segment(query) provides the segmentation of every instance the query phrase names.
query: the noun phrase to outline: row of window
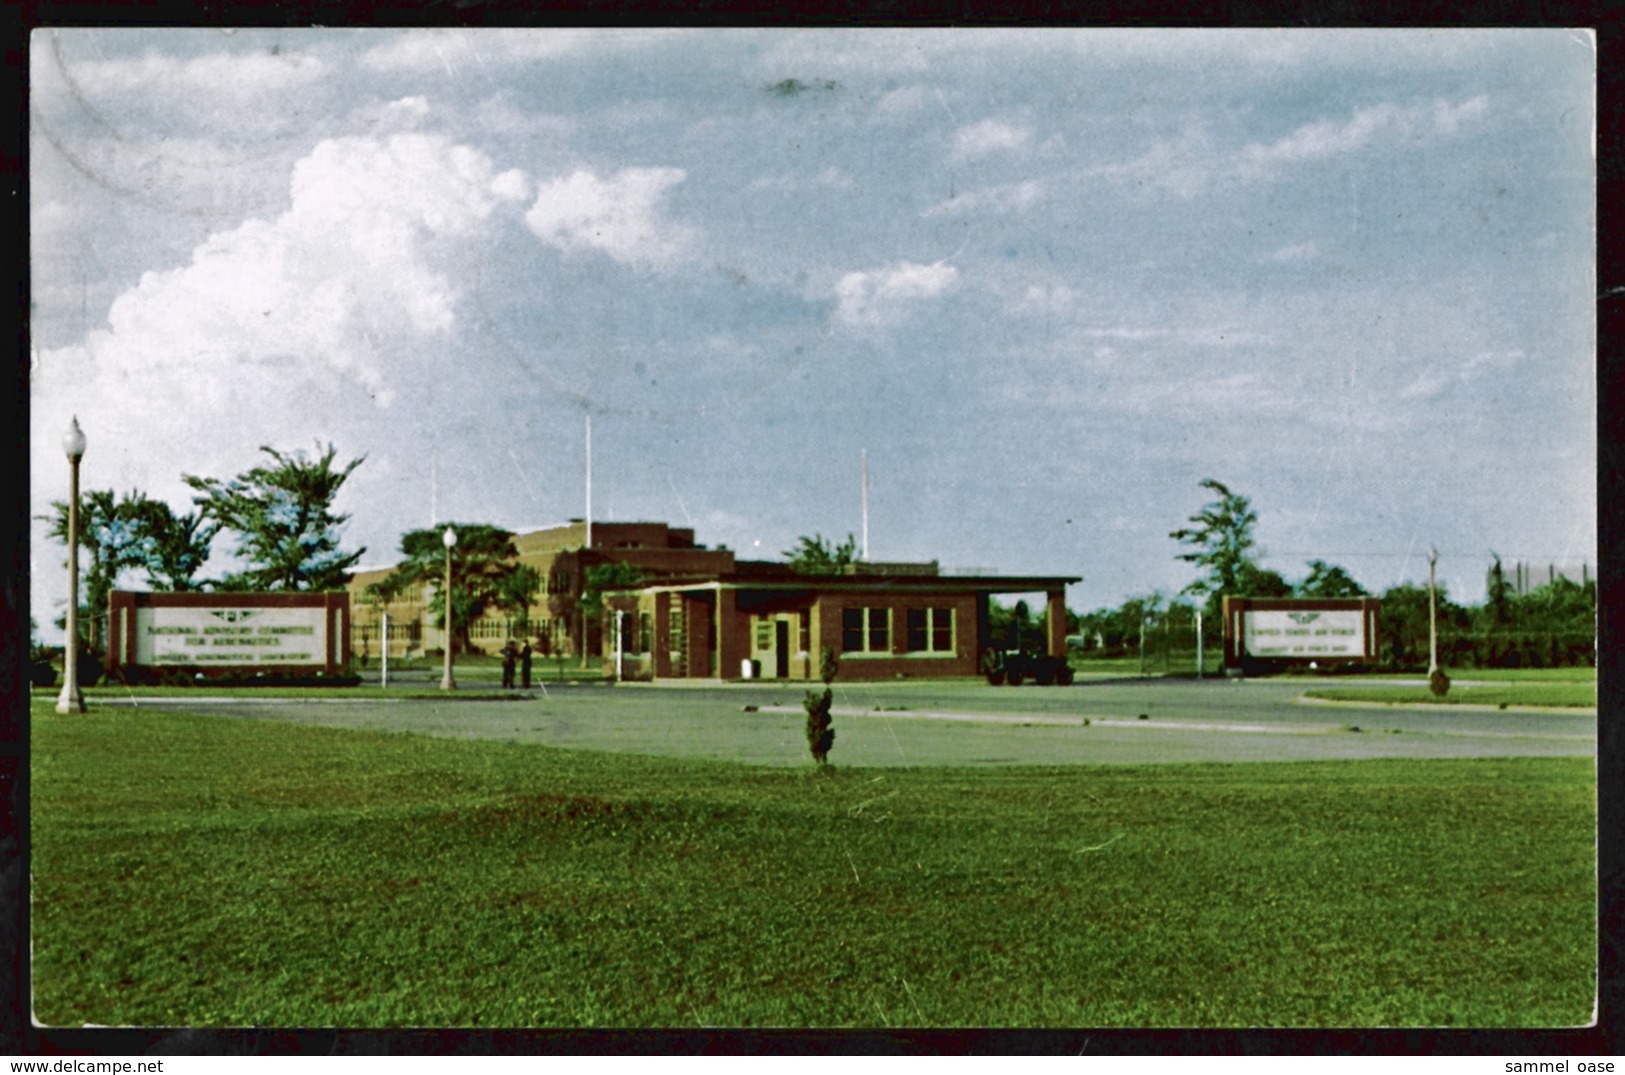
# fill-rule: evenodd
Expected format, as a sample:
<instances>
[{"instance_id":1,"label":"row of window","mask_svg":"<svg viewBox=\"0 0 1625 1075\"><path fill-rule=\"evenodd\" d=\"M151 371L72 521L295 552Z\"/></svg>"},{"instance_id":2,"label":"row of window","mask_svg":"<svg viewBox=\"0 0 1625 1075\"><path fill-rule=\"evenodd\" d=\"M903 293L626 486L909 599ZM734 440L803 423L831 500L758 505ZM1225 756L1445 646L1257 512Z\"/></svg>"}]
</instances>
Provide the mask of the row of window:
<instances>
[{"instance_id":1,"label":"row of window","mask_svg":"<svg viewBox=\"0 0 1625 1075\"><path fill-rule=\"evenodd\" d=\"M422 584L414 584L405 588L389 603L393 606L416 604L422 604L424 597L424 592ZM359 606L383 608L383 602L370 598L363 592L357 602Z\"/></svg>"},{"instance_id":2,"label":"row of window","mask_svg":"<svg viewBox=\"0 0 1625 1075\"><path fill-rule=\"evenodd\" d=\"M392 620L388 628L389 641L398 641L417 642L422 638L422 624L418 621L397 622ZM376 640L380 633L380 623L376 621L355 623L352 637L366 641Z\"/></svg>"},{"instance_id":3,"label":"row of window","mask_svg":"<svg viewBox=\"0 0 1625 1075\"><path fill-rule=\"evenodd\" d=\"M888 608L845 608L842 613L842 650L847 653L892 653L893 610ZM905 651L911 653L954 653L953 608L909 608L904 610L904 633Z\"/></svg>"}]
</instances>

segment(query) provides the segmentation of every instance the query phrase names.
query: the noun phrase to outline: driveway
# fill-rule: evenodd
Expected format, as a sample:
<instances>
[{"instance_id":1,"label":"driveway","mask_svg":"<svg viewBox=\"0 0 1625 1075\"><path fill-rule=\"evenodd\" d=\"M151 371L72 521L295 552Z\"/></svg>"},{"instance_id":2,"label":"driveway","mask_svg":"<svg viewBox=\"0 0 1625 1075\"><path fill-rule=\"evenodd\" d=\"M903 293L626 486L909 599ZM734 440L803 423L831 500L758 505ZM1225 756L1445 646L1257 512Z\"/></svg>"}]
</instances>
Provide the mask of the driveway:
<instances>
[{"instance_id":1,"label":"driveway","mask_svg":"<svg viewBox=\"0 0 1625 1075\"><path fill-rule=\"evenodd\" d=\"M833 764L852 766L1047 764L1070 765L1349 759L1387 757L1463 758L1526 755L1596 755L1595 711L1505 711L1304 704L1305 682L1261 679L1241 681L1120 680L1059 687L990 687L979 682L913 682L835 685ZM556 747L731 760L772 766L808 763L801 703L806 687L765 682L691 687L636 685L556 685L501 701L460 698L408 699L213 699L204 695L132 699L123 704L216 712L233 718L552 745Z\"/></svg>"}]
</instances>

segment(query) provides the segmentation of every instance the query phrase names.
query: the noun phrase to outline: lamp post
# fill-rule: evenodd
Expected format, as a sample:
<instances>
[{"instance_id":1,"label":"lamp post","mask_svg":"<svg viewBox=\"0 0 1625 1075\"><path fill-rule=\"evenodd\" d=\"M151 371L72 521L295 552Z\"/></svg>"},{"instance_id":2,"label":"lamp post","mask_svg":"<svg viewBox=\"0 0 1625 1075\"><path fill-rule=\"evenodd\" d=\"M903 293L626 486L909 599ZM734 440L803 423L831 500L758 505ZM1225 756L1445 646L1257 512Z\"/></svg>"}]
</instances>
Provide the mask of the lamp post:
<instances>
[{"instance_id":1,"label":"lamp post","mask_svg":"<svg viewBox=\"0 0 1625 1075\"><path fill-rule=\"evenodd\" d=\"M458 538L452 527L448 526L443 533L442 538L446 553L446 570L444 600L445 628L444 667L441 689L449 691L455 689L452 667L452 654L454 634L452 580L452 550Z\"/></svg>"},{"instance_id":2,"label":"lamp post","mask_svg":"<svg viewBox=\"0 0 1625 1075\"><path fill-rule=\"evenodd\" d=\"M1436 549L1430 549L1428 560L1429 566L1430 657L1429 670L1430 678L1439 671L1437 641L1436 563L1438 556Z\"/></svg>"},{"instance_id":3,"label":"lamp post","mask_svg":"<svg viewBox=\"0 0 1625 1075\"><path fill-rule=\"evenodd\" d=\"M1430 658L1428 680L1429 690L1437 697L1443 698L1448 692L1450 683L1448 675L1440 668L1438 658L1437 606L1436 587L1436 565L1438 554L1436 549L1430 549L1429 558L1429 600Z\"/></svg>"},{"instance_id":4,"label":"lamp post","mask_svg":"<svg viewBox=\"0 0 1625 1075\"><path fill-rule=\"evenodd\" d=\"M69 589L66 623L66 640L64 660L65 683L56 705L56 713L84 713L86 708L79 686L77 669L78 595L78 556L77 543L79 492L79 466L86 449L86 438L74 416L62 443L70 464L70 495L68 503Z\"/></svg>"}]
</instances>

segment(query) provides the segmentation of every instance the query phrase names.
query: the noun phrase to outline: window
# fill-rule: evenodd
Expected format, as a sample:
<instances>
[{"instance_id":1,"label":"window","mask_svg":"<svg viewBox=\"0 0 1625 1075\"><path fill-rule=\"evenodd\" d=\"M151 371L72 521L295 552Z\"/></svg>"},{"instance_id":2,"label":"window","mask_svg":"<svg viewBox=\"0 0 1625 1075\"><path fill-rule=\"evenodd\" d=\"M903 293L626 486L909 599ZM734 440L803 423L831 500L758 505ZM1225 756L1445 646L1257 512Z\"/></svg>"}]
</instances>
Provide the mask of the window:
<instances>
[{"instance_id":1,"label":"window","mask_svg":"<svg viewBox=\"0 0 1625 1075\"><path fill-rule=\"evenodd\" d=\"M950 653L954 650L953 633L953 614L950 608L907 609L907 651L914 652Z\"/></svg>"},{"instance_id":2,"label":"window","mask_svg":"<svg viewBox=\"0 0 1625 1075\"><path fill-rule=\"evenodd\" d=\"M638 644L636 652L645 654L653 651L653 632L652 615L648 612L640 612L638 618Z\"/></svg>"},{"instance_id":3,"label":"window","mask_svg":"<svg viewBox=\"0 0 1625 1075\"><path fill-rule=\"evenodd\" d=\"M884 608L847 608L842 610L842 649L848 653L890 653L890 625L889 610Z\"/></svg>"}]
</instances>

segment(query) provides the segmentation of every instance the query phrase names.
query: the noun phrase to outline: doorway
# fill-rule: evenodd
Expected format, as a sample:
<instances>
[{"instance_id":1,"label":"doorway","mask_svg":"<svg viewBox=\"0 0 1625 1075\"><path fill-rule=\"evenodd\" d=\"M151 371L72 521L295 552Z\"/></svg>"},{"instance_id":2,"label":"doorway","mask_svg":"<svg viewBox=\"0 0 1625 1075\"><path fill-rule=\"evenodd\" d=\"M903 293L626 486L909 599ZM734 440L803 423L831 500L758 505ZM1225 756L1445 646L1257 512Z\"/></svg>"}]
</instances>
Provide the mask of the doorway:
<instances>
[{"instance_id":1,"label":"doorway","mask_svg":"<svg viewBox=\"0 0 1625 1075\"><path fill-rule=\"evenodd\" d=\"M790 673L790 660L791 646L790 623L782 617L775 621L775 677L781 679L788 678Z\"/></svg>"}]
</instances>

